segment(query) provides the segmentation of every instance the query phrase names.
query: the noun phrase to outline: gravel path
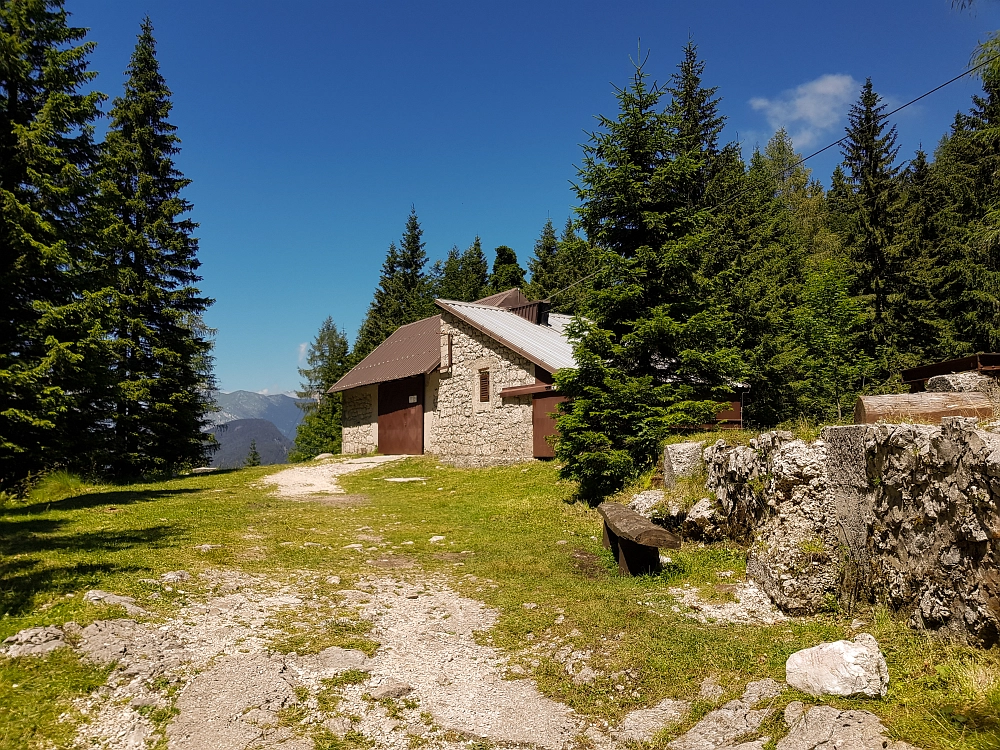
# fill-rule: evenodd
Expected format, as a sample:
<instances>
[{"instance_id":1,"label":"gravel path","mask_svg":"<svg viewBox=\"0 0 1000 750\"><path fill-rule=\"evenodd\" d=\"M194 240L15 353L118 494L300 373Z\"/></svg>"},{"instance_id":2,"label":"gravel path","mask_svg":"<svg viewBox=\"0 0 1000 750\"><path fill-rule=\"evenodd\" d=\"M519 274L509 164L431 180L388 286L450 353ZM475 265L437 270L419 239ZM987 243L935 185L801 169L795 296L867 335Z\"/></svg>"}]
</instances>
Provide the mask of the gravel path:
<instances>
[{"instance_id":1,"label":"gravel path","mask_svg":"<svg viewBox=\"0 0 1000 750\"><path fill-rule=\"evenodd\" d=\"M313 464L290 468L268 476L261 480L262 485L275 485L275 493L280 497L294 499L308 498L320 494L344 494L345 490L337 482L338 477L405 458L405 456L367 456L359 458L344 460L328 460L318 465Z\"/></svg>"}]
</instances>

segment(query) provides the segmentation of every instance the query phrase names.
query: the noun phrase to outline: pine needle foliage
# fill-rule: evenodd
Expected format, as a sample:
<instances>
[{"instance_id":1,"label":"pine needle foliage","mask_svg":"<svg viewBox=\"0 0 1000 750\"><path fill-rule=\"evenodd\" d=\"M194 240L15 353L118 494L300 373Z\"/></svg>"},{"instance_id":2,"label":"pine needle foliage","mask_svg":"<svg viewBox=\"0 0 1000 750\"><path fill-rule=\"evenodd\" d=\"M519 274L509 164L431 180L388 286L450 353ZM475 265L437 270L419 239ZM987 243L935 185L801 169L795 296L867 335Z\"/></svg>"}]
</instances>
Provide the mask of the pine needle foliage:
<instances>
[{"instance_id":1,"label":"pine needle foliage","mask_svg":"<svg viewBox=\"0 0 1000 750\"><path fill-rule=\"evenodd\" d=\"M723 343L732 335L724 316L708 306L698 273L706 240L704 211L690 207L689 198L705 161L700 149L687 149L678 131L681 119L660 107L663 92L638 63L630 86L616 91L620 109L616 118L598 117L600 129L589 136L575 189L580 202L579 219L589 238L606 253L583 315L571 328L579 368L558 373L558 388L571 399L557 421L561 436L557 451L565 475L579 480L581 496L594 500L615 491L655 461L661 441L669 429L700 424L711 418L728 394L727 377L739 369L739 356Z\"/></svg>"},{"instance_id":2,"label":"pine needle foliage","mask_svg":"<svg viewBox=\"0 0 1000 750\"><path fill-rule=\"evenodd\" d=\"M94 188L90 173L95 151L93 124L104 96L89 89L96 74L87 67L95 42L85 41L86 29L69 26L63 0L22 0L0 3L0 394L0 487L8 487L32 474L54 465L78 465L77 458L87 454L92 430L87 420L101 368L101 331L93 325L94 307L85 297L90 250L85 219Z\"/></svg>"},{"instance_id":3,"label":"pine needle foliage","mask_svg":"<svg viewBox=\"0 0 1000 750\"><path fill-rule=\"evenodd\" d=\"M327 394L328 390L347 373L351 366L351 357L345 333L336 327L331 316L327 317L321 325L316 337L310 345L306 356L306 367L298 369L303 380L301 389L296 394L304 401L298 405L305 413L302 421L298 426L293 448L289 457L292 462L307 460L322 453L340 453L342 441L342 399L340 394Z\"/></svg>"},{"instance_id":4,"label":"pine needle foliage","mask_svg":"<svg viewBox=\"0 0 1000 750\"><path fill-rule=\"evenodd\" d=\"M104 285L99 293L105 304L110 348L110 386L108 464L111 475L121 479L172 472L181 467L203 462L209 446L203 434L211 404L211 342L201 317L212 303L195 285L199 280L198 242L193 233L197 225L187 216L193 207L181 194L190 183L177 169L172 158L179 152L179 138L168 119L172 106L170 90L160 72L152 23L145 17L128 69L123 95L115 99L110 115L111 123L99 159L98 274Z\"/></svg>"}]
</instances>

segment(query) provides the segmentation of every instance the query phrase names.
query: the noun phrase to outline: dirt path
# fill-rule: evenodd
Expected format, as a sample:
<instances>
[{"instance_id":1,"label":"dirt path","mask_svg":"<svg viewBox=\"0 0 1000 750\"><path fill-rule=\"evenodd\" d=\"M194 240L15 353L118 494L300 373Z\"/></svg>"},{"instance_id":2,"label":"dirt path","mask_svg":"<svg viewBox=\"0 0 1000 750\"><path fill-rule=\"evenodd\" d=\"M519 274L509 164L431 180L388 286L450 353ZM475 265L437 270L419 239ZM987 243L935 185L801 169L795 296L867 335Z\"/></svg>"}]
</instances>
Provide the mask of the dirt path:
<instances>
[{"instance_id":1,"label":"dirt path","mask_svg":"<svg viewBox=\"0 0 1000 750\"><path fill-rule=\"evenodd\" d=\"M688 715L691 703L674 699L628 714L617 727L579 716L565 705L543 696L513 656L477 642L476 634L491 629L499 616L482 603L455 593L445 577L430 576L416 567L399 568L397 555L368 561L377 571L344 588L330 572L297 571L283 580L226 569L202 572L196 587L208 593L182 607L173 617L141 623L130 619L98 621L82 629L72 624L26 631L26 647L41 653L70 643L89 660L116 665L105 686L77 704L89 721L80 726L73 747L139 750L166 745L169 750L311 750L316 747L467 750L469 741L485 742L493 750L521 748L612 750L650 739L661 728ZM717 706L669 746L675 750L762 750L766 737L746 742L772 713L784 686L771 680L750 684L741 698L722 704L723 690L706 680L700 698ZM850 731L860 744L843 744L852 750L906 750L901 744L889 745L875 716L862 711L842 712L793 704L785 714L790 731L778 750L816 750ZM341 493L336 477L395 459L378 457L292 468L268 477L283 498L315 497L315 493ZM334 646L313 654L282 653L276 643L300 633L357 632L361 620L371 624L372 655ZM547 644L575 681L587 679L589 652L574 652L572 644ZM196 588L190 574L178 570L161 576L162 586ZM358 534L369 544L379 538Z\"/></svg>"},{"instance_id":2,"label":"dirt path","mask_svg":"<svg viewBox=\"0 0 1000 750\"><path fill-rule=\"evenodd\" d=\"M344 460L328 460L321 463L293 467L271 475L261 480L261 484L274 486L275 495L283 498L298 499L309 498L319 494L344 494L345 490L337 482L338 477L402 459L405 456L368 456L359 458Z\"/></svg>"}]
</instances>

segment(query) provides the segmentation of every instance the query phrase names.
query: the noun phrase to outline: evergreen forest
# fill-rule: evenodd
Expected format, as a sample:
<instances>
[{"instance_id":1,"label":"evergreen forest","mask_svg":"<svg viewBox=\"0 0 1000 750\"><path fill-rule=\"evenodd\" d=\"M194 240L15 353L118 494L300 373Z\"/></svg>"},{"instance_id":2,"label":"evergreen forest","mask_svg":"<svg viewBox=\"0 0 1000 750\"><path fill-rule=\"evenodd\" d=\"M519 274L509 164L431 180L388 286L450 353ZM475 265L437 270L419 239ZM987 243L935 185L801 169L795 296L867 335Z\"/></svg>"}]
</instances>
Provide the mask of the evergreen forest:
<instances>
[{"instance_id":1,"label":"evergreen forest","mask_svg":"<svg viewBox=\"0 0 1000 750\"><path fill-rule=\"evenodd\" d=\"M331 319L325 320L309 350L300 396L311 398L292 458L340 449L340 401L321 394L400 326L435 313L434 298L470 301L513 287L569 316L579 367L558 373L558 386L570 399L560 416L559 459L586 496L606 496L649 467L668 434L709 422L725 403L740 397L747 426L849 421L857 395L902 391L901 369L1000 348L1000 69L995 38L980 48L976 71L982 90L947 124L935 149L908 151L900 141L876 82L868 79L858 93L839 147L842 160L831 175L814 176L783 129L755 151L724 139L725 107L693 40L682 49L677 67L656 77L647 62L637 61L631 80L616 90L618 111L596 118L571 187L577 206L565 222L546 219L524 267L506 244L494 249L492 266L478 236L431 263L415 207L386 253L377 287L353 345ZM170 120L171 92L159 71L152 23L142 21L122 92L113 99L93 90L92 41L70 22L62 0L0 0L0 447L0 486L9 490L54 467L119 480L174 472L204 462L213 446L204 433L212 406L212 334L202 318L212 301L199 291L197 228L183 194L188 182L173 163L181 143ZM98 142L94 126L106 117L108 133Z\"/></svg>"}]
</instances>

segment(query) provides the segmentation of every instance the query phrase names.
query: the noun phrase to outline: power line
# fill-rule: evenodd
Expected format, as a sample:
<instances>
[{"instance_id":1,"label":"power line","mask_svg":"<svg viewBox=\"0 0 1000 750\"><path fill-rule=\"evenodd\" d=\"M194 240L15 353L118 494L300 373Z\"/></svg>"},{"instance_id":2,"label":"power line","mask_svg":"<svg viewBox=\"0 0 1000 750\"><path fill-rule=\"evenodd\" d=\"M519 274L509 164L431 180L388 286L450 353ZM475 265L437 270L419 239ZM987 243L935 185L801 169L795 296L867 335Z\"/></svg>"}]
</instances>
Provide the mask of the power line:
<instances>
[{"instance_id":1,"label":"power line","mask_svg":"<svg viewBox=\"0 0 1000 750\"><path fill-rule=\"evenodd\" d=\"M1000 59L1000 53L983 61L885 114L882 119L886 119L972 73ZM831 143L806 156L772 176L773 177L783 176L800 166L809 160L844 142L849 136L845 136ZM709 212L717 210L758 186L753 184L740 190L728 198L706 209ZM550 299L587 280L597 275L601 271L596 271L549 295Z\"/></svg>"}]
</instances>

